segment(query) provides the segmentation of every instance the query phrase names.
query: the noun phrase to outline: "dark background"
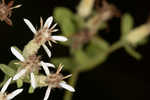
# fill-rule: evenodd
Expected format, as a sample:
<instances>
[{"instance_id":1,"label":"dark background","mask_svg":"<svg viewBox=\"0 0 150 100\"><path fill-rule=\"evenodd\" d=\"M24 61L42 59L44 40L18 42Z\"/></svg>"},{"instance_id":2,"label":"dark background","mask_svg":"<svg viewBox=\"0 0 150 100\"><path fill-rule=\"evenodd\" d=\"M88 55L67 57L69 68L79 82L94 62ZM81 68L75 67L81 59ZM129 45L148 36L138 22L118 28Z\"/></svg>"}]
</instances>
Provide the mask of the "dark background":
<instances>
[{"instance_id":1,"label":"dark background","mask_svg":"<svg viewBox=\"0 0 150 100\"><path fill-rule=\"evenodd\" d=\"M108 57L107 61L100 66L88 72L82 73L79 76L79 80L76 86L76 92L74 93L73 100L149 100L150 98L149 93L150 95L150 72L149 74L150 68L149 59L150 55L149 50L150 52L150 42L143 46L139 46L136 50L143 55L143 59L139 61L130 56L122 49L117 50ZM10 50L10 46L15 45L22 49L24 45L28 43L33 37L32 33L23 21L23 17L24 18L30 19L34 26L39 27L39 20L42 16L44 20L48 17L52 15L54 8L58 6L62 6L70 8L74 13L76 10L75 8L79 2L79 0L16 0L14 5L20 4L24 5L21 8L15 9L11 18L14 24L12 27L8 26L5 22L0 22L0 63L4 63L7 64L11 60L16 58L11 54ZM149 0L110 0L108 1L116 5L119 10L123 13L128 12L134 16L135 20L135 26L141 25L146 22L150 14L150 5ZM113 18L109 23L110 32L102 33L102 36L111 43L112 43L118 40L120 35L120 18ZM46 88L37 89L34 94L27 94L27 88L30 86L27 84L25 84L25 91L14 99L17 100L23 100L30 99L42 100L44 96ZM61 100L63 95L64 91L63 89L53 89L50 96L49 100ZM60 51L60 47L64 54L67 53L66 48L62 48L64 47L60 45L53 49L52 48L53 57L64 55ZM16 85L11 85L8 91L11 91L15 89ZM2 80L3 74L0 70L0 76Z\"/></svg>"}]
</instances>

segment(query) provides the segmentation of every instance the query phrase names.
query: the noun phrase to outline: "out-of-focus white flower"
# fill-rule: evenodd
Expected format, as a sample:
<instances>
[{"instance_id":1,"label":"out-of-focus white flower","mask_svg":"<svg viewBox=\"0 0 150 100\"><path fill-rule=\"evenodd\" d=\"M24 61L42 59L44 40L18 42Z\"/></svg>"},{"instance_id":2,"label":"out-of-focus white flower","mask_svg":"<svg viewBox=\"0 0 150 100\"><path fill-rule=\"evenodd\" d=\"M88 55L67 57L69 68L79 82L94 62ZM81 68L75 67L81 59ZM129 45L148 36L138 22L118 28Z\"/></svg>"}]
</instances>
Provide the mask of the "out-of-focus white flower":
<instances>
[{"instance_id":1,"label":"out-of-focus white flower","mask_svg":"<svg viewBox=\"0 0 150 100\"><path fill-rule=\"evenodd\" d=\"M94 5L95 0L81 0L81 1L77 9L78 10L78 14L82 17L86 17L90 15L93 7Z\"/></svg>"},{"instance_id":2,"label":"out-of-focus white flower","mask_svg":"<svg viewBox=\"0 0 150 100\"><path fill-rule=\"evenodd\" d=\"M37 67L42 65L41 64L38 57L34 55L35 56L32 56L27 59L26 59L13 47L11 47L11 51L13 54L14 55L20 60L22 65L23 65L24 68L19 71L13 78L13 80L17 80L24 75L29 72L30 74L31 84L33 88L36 88L36 80L34 75L34 71L38 70L39 68ZM48 67L56 67L54 65L50 63L46 63L42 61L42 63L43 63Z\"/></svg>"},{"instance_id":3,"label":"out-of-focus white flower","mask_svg":"<svg viewBox=\"0 0 150 100\"><path fill-rule=\"evenodd\" d=\"M63 88L69 90L71 92L75 92L75 89L64 81L63 80L71 76L71 75L64 76L61 74L60 73L61 69L62 71L63 66L60 64L56 72L57 73L50 73L50 72L45 63L41 62L41 63L43 66L45 72L47 76L47 78L46 82L48 85L48 87L46 91L45 96L43 100L48 100L50 93L51 89L54 88Z\"/></svg>"},{"instance_id":4,"label":"out-of-focus white flower","mask_svg":"<svg viewBox=\"0 0 150 100\"><path fill-rule=\"evenodd\" d=\"M6 92L5 92L11 82L12 78L9 78L7 82L5 83L0 92L0 100L11 100L12 99L23 91L23 89L18 89L12 92L13 93L6 94Z\"/></svg>"},{"instance_id":5,"label":"out-of-focus white flower","mask_svg":"<svg viewBox=\"0 0 150 100\"><path fill-rule=\"evenodd\" d=\"M24 21L30 29L35 35L36 40L37 38L37 43L43 44L42 45L43 47L49 57L51 57L51 52L45 44L48 40L49 45L51 46L50 40L51 41L56 43L56 41L63 41L61 42L67 41L67 38L63 36L59 36L51 35L53 31L54 32L58 31L58 29L53 29L55 28L57 24L55 24L50 28L51 25L53 20L53 17L51 16L52 17L48 17L44 25L43 24L43 19L41 18L40 20L41 26L39 30L36 30L34 26L32 24L28 19L24 19Z\"/></svg>"},{"instance_id":6,"label":"out-of-focus white flower","mask_svg":"<svg viewBox=\"0 0 150 100\"><path fill-rule=\"evenodd\" d=\"M135 45L139 42L142 41L142 40L150 35L150 24L148 23L149 24L144 24L134 29L129 32L126 38L127 41L132 44Z\"/></svg>"}]
</instances>

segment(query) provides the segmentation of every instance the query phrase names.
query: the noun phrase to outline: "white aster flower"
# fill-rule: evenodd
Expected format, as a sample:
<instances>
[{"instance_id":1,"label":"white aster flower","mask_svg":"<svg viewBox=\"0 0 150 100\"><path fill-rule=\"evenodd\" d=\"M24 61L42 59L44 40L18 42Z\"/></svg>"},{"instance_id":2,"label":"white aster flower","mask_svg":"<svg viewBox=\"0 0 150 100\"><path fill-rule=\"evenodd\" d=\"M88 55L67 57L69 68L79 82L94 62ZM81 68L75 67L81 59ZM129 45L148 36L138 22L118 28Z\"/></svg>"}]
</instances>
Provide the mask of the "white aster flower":
<instances>
[{"instance_id":1,"label":"white aster flower","mask_svg":"<svg viewBox=\"0 0 150 100\"><path fill-rule=\"evenodd\" d=\"M47 41L51 47L51 45L50 41L57 43L56 42L56 41L60 41L63 42L67 41L67 38L63 36L59 36L51 35L53 31L54 32L58 31L58 29L53 29L55 28L57 24L55 24L50 28L51 25L53 20L53 19L52 15L51 17L48 17L44 25L43 24L43 19L41 18L40 20L41 26L39 30L36 30L34 26L32 24L28 19L24 19L24 21L30 29L35 35L36 40L37 38L37 43L41 42L42 45L48 56L51 57L51 52L45 44Z\"/></svg>"},{"instance_id":2,"label":"white aster flower","mask_svg":"<svg viewBox=\"0 0 150 100\"><path fill-rule=\"evenodd\" d=\"M64 81L63 80L71 76L72 75L68 75L64 77L61 73L60 75L60 71L62 70L63 66L60 64L56 72L57 73L50 73L50 72L45 63L41 62L41 63L43 66L45 72L47 76L46 84L47 83L48 84L48 88L47 89L43 100L48 100L50 93L51 89L54 88L63 88L69 90L71 92L75 92L75 89L71 86L69 85Z\"/></svg>"},{"instance_id":3,"label":"white aster flower","mask_svg":"<svg viewBox=\"0 0 150 100\"><path fill-rule=\"evenodd\" d=\"M22 64L24 68L19 71L13 78L13 80L17 80L23 76L27 73L30 73L31 85L33 88L36 88L36 80L34 75L34 71L40 70L39 69L39 67L42 66L39 60L39 57L35 56L36 55L31 56L27 59L26 59L13 47L11 47L11 51L16 57L17 58L21 61L21 65ZM55 67L53 64L44 62L42 60L42 64L43 63L48 67ZM45 68L44 66L43 68Z\"/></svg>"},{"instance_id":4,"label":"white aster flower","mask_svg":"<svg viewBox=\"0 0 150 100\"><path fill-rule=\"evenodd\" d=\"M12 78L9 78L7 82L5 83L0 92L0 100L11 100L12 99L23 91L23 89L18 89L12 92L13 93L6 94L6 92L5 92L11 82Z\"/></svg>"}]
</instances>

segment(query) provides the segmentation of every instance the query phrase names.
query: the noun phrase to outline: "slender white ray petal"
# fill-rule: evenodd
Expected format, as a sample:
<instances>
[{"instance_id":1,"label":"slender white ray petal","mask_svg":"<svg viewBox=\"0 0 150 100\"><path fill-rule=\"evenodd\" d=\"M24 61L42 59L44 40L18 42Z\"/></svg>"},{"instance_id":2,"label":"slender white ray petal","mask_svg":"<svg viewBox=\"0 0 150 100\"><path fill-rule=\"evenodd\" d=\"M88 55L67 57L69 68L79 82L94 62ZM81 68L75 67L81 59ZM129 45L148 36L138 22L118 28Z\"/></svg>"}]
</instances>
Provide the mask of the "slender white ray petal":
<instances>
[{"instance_id":1,"label":"slender white ray petal","mask_svg":"<svg viewBox=\"0 0 150 100\"><path fill-rule=\"evenodd\" d=\"M48 100L51 90L51 87L49 85L47 89L43 100Z\"/></svg>"},{"instance_id":2,"label":"slender white ray petal","mask_svg":"<svg viewBox=\"0 0 150 100\"><path fill-rule=\"evenodd\" d=\"M35 77L33 72L30 73L31 80L30 78L31 82L31 86L34 88L36 88L36 82Z\"/></svg>"},{"instance_id":3,"label":"slender white ray petal","mask_svg":"<svg viewBox=\"0 0 150 100\"><path fill-rule=\"evenodd\" d=\"M18 59L23 62L24 61L24 57L13 47L11 47L11 51L13 54L14 55L18 58L16 59Z\"/></svg>"},{"instance_id":4,"label":"slender white ray petal","mask_svg":"<svg viewBox=\"0 0 150 100\"><path fill-rule=\"evenodd\" d=\"M57 32L59 30L57 29L53 29L52 32Z\"/></svg>"},{"instance_id":5,"label":"slender white ray petal","mask_svg":"<svg viewBox=\"0 0 150 100\"><path fill-rule=\"evenodd\" d=\"M51 26L53 19L53 17L51 16L49 17L48 17L44 25L44 29L45 27L48 28Z\"/></svg>"},{"instance_id":6,"label":"slender white ray petal","mask_svg":"<svg viewBox=\"0 0 150 100\"><path fill-rule=\"evenodd\" d=\"M47 54L50 59L51 56L51 52L45 44L42 45Z\"/></svg>"},{"instance_id":7,"label":"slender white ray petal","mask_svg":"<svg viewBox=\"0 0 150 100\"><path fill-rule=\"evenodd\" d=\"M16 6L9 8L11 9L15 9L21 7L23 5L19 4L21 5L16 5Z\"/></svg>"},{"instance_id":8,"label":"slender white ray petal","mask_svg":"<svg viewBox=\"0 0 150 100\"><path fill-rule=\"evenodd\" d=\"M51 38L57 41L61 41L64 42L68 40L66 37L62 36L51 36Z\"/></svg>"},{"instance_id":9,"label":"slender white ray petal","mask_svg":"<svg viewBox=\"0 0 150 100\"><path fill-rule=\"evenodd\" d=\"M27 70L26 69L22 69L21 71L16 74L13 78L13 80L17 80L26 73Z\"/></svg>"},{"instance_id":10,"label":"slender white ray petal","mask_svg":"<svg viewBox=\"0 0 150 100\"><path fill-rule=\"evenodd\" d=\"M71 86L66 83L66 82L63 81L58 84L61 86L61 87L66 89L70 91L71 92L75 92L75 89Z\"/></svg>"},{"instance_id":11,"label":"slender white ray petal","mask_svg":"<svg viewBox=\"0 0 150 100\"><path fill-rule=\"evenodd\" d=\"M8 80L4 85L1 90L1 93L5 93L5 92L9 85L12 79L13 78L9 78Z\"/></svg>"},{"instance_id":12,"label":"slender white ray petal","mask_svg":"<svg viewBox=\"0 0 150 100\"><path fill-rule=\"evenodd\" d=\"M37 32L35 28L32 24L28 19L24 19L24 21L33 33L36 34Z\"/></svg>"},{"instance_id":13,"label":"slender white ray petal","mask_svg":"<svg viewBox=\"0 0 150 100\"><path fill-rule=\"evenodd\" d=\"M57 23L56 23L49 29L53 30L57 25Z\"/></svg>"},{"instance_id":14,"label":"slender white ray petal","mask_svg":"<svg viewBox=\"0 0 150 100\"><path fill-rule=\"evenodd\" d=\"M12 99L23 91L23 89L18 89L16 90L11 93L7 95L7 100L11 100Z\"/></svg>"},{"instance_id":15,"label":"slender white ray petal","mask_svg":"<svg viewBox=\"0 0 150 100\"><path fill-rule=\"evenodd\" d=\"M50 75L50 72L47 65L42 61L40 62L46 74L46 75Z\"/></svg>"},{"instance_id":16,"label":"slender white ray petal","mask_svg":"<svg viewBox=\"0 0 150 100\"><path fill-rule=\"evenodd\" d=\"M55 68L55 65L51 63L44 62L47 67L50 67Z\"/></svg>"}]
</instances>

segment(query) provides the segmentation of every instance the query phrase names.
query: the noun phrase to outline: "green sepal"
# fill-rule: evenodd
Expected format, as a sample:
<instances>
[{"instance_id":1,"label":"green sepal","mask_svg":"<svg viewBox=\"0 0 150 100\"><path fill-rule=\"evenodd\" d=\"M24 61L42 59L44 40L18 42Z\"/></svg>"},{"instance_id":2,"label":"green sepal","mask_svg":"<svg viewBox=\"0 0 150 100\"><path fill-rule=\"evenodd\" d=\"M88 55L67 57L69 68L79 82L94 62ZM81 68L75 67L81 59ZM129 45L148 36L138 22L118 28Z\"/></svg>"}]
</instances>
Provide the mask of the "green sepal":
<instances>
[{"instance_id":1,"label":"green sepal","mask_svg":"<svg viewBox=\"0 0 150 100\"><path fill-rule=\"evenodd\" d=\"M9 66L16 71L19 69L17 68L20 68L22 66L18 63L21 62L17 60L13 60L9 62L8 66Z\"/></svg>"},{"instance_id":2,"label":"green sepal","mask_svg":"<svg viewBox=\"0 0 150 100\"><path fill-rule=\"evenodd\" d=\"M34 93L34 89L35 90L30 84L30 86L28 90L29 95L30 94Z\"/></svg>"},{"instance_id":3,"label":"green sepal","mask_svg":"<svg viewBox=\"0 0 150 100\"><path fill-rule=\"evenodd\" d=\"M23 82L22 79L18 79L16 82L17 84L18 89L19 88L23 86Z\"/></svg>"}]
</instances>

